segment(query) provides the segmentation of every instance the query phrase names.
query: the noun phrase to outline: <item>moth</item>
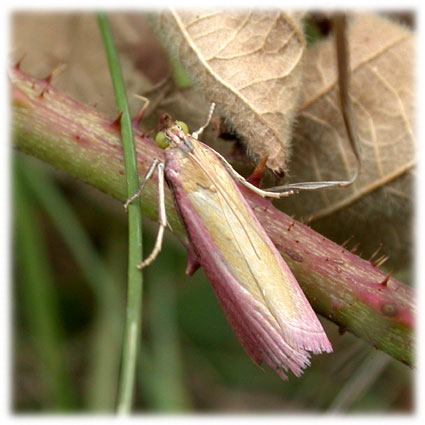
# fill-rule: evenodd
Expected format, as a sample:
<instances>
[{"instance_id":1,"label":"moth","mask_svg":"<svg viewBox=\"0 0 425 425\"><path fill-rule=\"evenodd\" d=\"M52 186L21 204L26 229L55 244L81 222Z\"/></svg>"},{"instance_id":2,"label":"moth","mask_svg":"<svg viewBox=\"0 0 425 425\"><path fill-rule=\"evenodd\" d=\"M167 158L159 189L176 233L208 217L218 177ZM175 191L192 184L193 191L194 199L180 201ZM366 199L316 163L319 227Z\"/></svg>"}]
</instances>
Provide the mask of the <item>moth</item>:
<instances>
[{"instance_id":1,"label":"moth","mask_svg":"<svg viewBox=\"0 0 425 425\"><path fill-rule=\"evenodd\" d=\"M208 124L213 112L213 104L207 122L198 132L190 134L185 123L173 120L168 114L162 116L156 141L159 146L165 149L165 163L155 159L142 182L137 193L127 200L126 206L138 196L147 180L158 170L159 197L159 230L154 249L138 268L143 268L152 262L161 249L163 233L167 223L163 198L164 177L171 190L177 210L184 225L190 242L187 273L191 274L197 267L202 266L228 321L243 347L257 364L265 363L276 371L283 379L287 379L286 371L291 370L295 376L300 376L304 368L309 365L310 353L332 352L332 347L315 313L307 300L294 276L261 225L236 185L235 180L241 182L260 195L278 198L293 193L296 184L278 192L267 192L249 183L232 168L222 156L198 140L198 136Z\"/></svg>"},{"instance_id":2,"label":"moth","mask_svg":"<svg viewBox=\"0 0 425 425\"><path fill-rule=\"evenodd\" d=\"M172 192L176 208L185 227L190 242L187 273L191 274L201 265L213 288L217 298L230 324L242 345L254 361L260 365L263 361L272 368L285 380L288 369L298 377L309 363L310 353L332 352L332 347L318 319L289 268L267 235L238 188L235 182L242 184L263 197L278 198L289 195L300 190L314 190L323 188L348 186L356 180L361 166L360 146L354 121L348 87L350 72L345 15L337 13L334 18L340 104L346 130L357 165L352 178L342 181L305 182L276 187L265 191L251 184L238 174L220 154L198 140L199 136L209 123L214 110L214 102L211 106L207 122L197 131L190 135L186 124L173 120L166 114L162 117L156 143L165 150L165 164L155 159L142 182L137 193L127 200L126 206L139 195L146 182L157 168L158 172L159 212L160 225L156 242L152 252L138 268L142 268L151 263L161 249L163 233L167 223L164 202L164 176Z\"/></svg>"}]
</instances>

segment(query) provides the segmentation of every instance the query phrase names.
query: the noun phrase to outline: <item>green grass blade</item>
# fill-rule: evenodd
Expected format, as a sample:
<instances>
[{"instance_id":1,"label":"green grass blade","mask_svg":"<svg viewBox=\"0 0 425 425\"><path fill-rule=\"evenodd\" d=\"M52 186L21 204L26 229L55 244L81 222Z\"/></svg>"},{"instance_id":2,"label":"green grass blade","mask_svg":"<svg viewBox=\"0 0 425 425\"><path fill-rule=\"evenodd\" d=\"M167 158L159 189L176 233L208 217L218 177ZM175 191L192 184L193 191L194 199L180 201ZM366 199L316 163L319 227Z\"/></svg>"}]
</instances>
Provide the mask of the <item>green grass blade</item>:
<instances>
[{"instance_id":1,"label":"green grass blade","mask_svg":"<svg viewBox=\"0 0 425 425\"><path fill-rule=\"evenodd\" d=\"M137 378L145 381L143 388L143 397L154 411L163 413L180 412L189 412L192 408L192 402L189 391L186 386L184 364L179 334L177 310L177 291L174 271L176 270L173 259L164 252L147 271L145 278L145 284L151 282L145 295L148 308L147 315L149 319L149 331L150 351L144 350L141 354L144 361ZM162 284L157 284L158 280Z\"/></svg>"},{"instance_id":2,"label":"green grass blade","mask_svg":"<svg viewBox=\"0 0 425 425\"><path fill-rule=\"evenodd\" d=\"M42 206L67 245L95 295L97 304L97 310L93 333L92 352L87 377L88 384L85 396L86 408L90 411L113 411L116 392L112 386L118 375L121 344L119 340L122 330L122 322L121 318L122 306L121 297L117 287L102 259L96 251L91 241L72 208L57 187L51 180L42 167L24 157L18 157L15 163L22 176L25 186L29 188Z\"/></svg>"},{"instance_id":3,"label":"green grass blade","mask_svg":"<svg viewBox=\"0 0 425 425\"><path fill-rule=\"evenodd\" d=\"M142 273L135 267L142 261L142 220L140 202L135 202L130 205L128 210L129 238L128 282L127 303L127 311L123 347L122 365L118 398L118 413L128 413L131 409L134 389L138 343L141 325L142 291L143 280ZM138 178L136 156L133 139L132 126L123 78L122 77L117 53L115 49L107 17L102 13L98 13L98 22L106 53L114 88L118 110L122 111L121 122L121 129L127 184L127 193L129 197L137 191L139 182Z\"/></svg>"},{"instance_id":4,"label":"green grass blade","mask_svg":"<svg viewBox=\"0 0 425 425\"><path fill-rule=\"evenodd\" d=\"M20 296L33 342L40 362L41 379L47 386L51 403L48 408L59 411L70 410L75 407L76 395L73 388L64 350L64 332L59 311L58 299L56 295L52 274L48 260L48 255L41 229L38 222L38 212L34 205L20 173L17 168L14 181L16 241L19 248L17 262L19 266L20 282Z\"/></svg>"}]
</instances>

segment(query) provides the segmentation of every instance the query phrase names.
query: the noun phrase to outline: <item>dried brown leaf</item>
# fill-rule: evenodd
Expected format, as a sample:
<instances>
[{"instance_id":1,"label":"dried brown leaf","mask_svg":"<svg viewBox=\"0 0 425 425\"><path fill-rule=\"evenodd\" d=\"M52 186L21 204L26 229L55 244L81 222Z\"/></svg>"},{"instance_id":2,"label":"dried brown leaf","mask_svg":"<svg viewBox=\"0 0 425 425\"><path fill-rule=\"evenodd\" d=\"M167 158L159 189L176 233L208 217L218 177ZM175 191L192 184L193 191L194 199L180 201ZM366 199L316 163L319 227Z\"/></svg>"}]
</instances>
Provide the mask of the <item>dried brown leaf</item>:
<instances>
[{"instance_id":1,"label":"dried brown leaf","mask_svg":"<svg viewBox=\"0 0 425 425\"><path fill-rule=\"evenodd\" d=\"M82 102L97 105L100 111L112 117L117 115L115 99L108 65L95 14L91 13L45 13L19 12L12 15L12 38L13 60L16 61L23 57L22 69L30 74L41 78L46 76L62 62L66 65L62 74L53 80L54 86ZM160 51L160 44L145 21L139 15L120 13L108 15L111 25L117 49L120 53L120 60L131 109L135 115L141 103L132 94L139 94L150 88L152 84L146 77L145 69L155 70L157 80L164 75L163 65L166 61L166 55Z\"/></svg>"},{"instance_id":2,"label":"dried brown leaf","mask_svg":"<svg viewBox=\"0 0 425 425\"><path fill-rule=\"evenodd\" d=\"M280 172L286 168L294 115L298 102L301 77L301 61L305 44L299 22L301 14L276 11L263 12L255 11L216 11L188 12L173 11L162 13L159 22L160 33L174 44L179 58L189 71L199 80L208 99L218 104L219 108L245 139L249 148L257 159L268 157L267 166L275 172Z\"/></svg>"},{"instance_id":3,"label":"dried brown leaf","mask_svg":"<svg viewBox=\"0 0 425 425\"><path fill-rule=\"evenodd\" d=\"M362 170L356 182L348 188L311 192L297 195L281 204L286 210L299 216L332 217L325 221L330 227L326 233L335 235L339 232L345 232L345 236L352 234L361 239L361 230L378 238L371 242L376 247L379 242L396 251L393 256L403 247L411 233L405 230L411 218L412 192L410 173L416 162L413 116L414 100L413 74L414 70L414 40L411 32L388 20L371 14L357 16L349 30L351 77L350 94L361 146ZM316 44L307 51L305 61L305 77L302 88L302 103L293 142L293 155L290 165L291 181L339 180L348 178L352 175L355 164L343 123L338 100L334 47L332 39ZM359 228L360 234L353 233L355 227Z\"/></svg>"}]
</instances>

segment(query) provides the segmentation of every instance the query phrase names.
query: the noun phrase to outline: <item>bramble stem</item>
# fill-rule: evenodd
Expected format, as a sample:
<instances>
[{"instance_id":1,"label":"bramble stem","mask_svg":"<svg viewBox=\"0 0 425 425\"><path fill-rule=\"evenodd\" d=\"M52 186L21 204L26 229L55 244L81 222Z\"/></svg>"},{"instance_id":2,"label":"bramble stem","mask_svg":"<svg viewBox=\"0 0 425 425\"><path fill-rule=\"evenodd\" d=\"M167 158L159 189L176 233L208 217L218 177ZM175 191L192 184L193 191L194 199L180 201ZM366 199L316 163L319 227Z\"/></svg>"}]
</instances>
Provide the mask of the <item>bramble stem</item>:
<instances>
[{"instance_id":1,"label":"bramble stem","mask_svg":"<svg viewBox=\"0 0 425 425\"><path fill-rule=\"evenodd\" d=\"M362 259L276 209L270 203L242 187L241 190L267 232L290 267L315 310L335 323L343 329L353 333L393 357L409 365L413 362L413 348L415 312L414 290L390 276L386 282L386 275L368 261ZM13 115L12 120L14 144L20 149L74 175L122 201L127 199L123 174L123 157L118 133L109 120L97 113L94 109L79 103L60 93L50 86L43 97L38 96L47 83L28 76L15 68L11 70ZM151 140L135 129L135 141L140 175L144 176L154 157L163 158L162 152ZM157 180L155 176L145 186L142 195L142 213L157 221ZM187 239L174 207L171 195L167 188L165 195L168 223L183 244L187 244Z\"/></svg>"}]
</instances>

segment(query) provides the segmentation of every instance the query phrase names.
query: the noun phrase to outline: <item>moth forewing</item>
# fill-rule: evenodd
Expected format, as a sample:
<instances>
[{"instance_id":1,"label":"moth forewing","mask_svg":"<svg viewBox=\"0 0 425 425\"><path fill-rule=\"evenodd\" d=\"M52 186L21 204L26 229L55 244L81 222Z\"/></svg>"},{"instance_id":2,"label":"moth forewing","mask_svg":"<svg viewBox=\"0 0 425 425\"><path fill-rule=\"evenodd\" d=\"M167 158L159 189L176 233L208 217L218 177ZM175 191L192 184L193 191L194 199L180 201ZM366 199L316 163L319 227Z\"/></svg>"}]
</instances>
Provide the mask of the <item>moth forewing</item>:
<instances>
[{"instance_id":1,"label":"moth forewing","mask_svg":"<svg viewBox=\"0 0 425 425\"><path fill-rule=\"evenodd\" d=\"M193 248L203 268L232 327L247 351L257 363L264 361L284 377L283 370L291 369L297 377L308 363L309 356L306 350L316 353L333 351L320 323L290 270L265 232L229 174L212 149L186 134L192 148L189 152L186 143L177 143L165 152L165 175L174 197L176 206L184 223Z\"/></svg>"},{"instance_id":2,"label":"moth forewing","mask_svg":"<svg viewBox=\"0 0 425 425\"><path fill-rule=\"evenodd\" d=\"M201 163L203 170L212 180L217 189L212 195L216 205L220 205L223 219L216 239L222 252L228 253L229 267L235 273L241 274L240 283L261 301L265 303L280 326L288 341L298 348L303 348L315 352L331 349L326 337L324 342L322 336L323 331L322 327L291 271L280 255L230 176L216 157L214 152L204 145L195 151L199 152L202 148L203 156L208 157ZM208 220L208 211L199 206L204 219ZM221 231L229 239L223 240Z\"/></svg>"}]
</instances>

